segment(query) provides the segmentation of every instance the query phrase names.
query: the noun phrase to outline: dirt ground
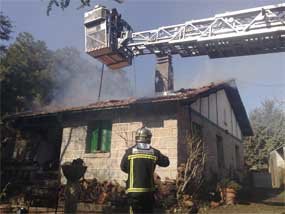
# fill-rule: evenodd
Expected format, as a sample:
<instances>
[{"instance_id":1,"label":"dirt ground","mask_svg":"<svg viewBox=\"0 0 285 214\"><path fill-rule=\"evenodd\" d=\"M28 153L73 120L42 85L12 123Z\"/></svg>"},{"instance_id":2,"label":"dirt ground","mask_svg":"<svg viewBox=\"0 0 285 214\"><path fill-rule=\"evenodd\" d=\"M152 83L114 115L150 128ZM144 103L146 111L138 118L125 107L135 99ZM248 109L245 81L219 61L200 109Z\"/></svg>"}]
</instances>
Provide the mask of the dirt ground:
<instances>
[{"instance_id":1,"label":"dirt ground","mask_svg":"<svg viewBox=\"0 0 285 214\"><path fill-rule=\"evenodd\" d=\"M213 209L201 208L199 211L200 214L227 214L244 214L242 213L249 214L254 214L258 213L263 214L285 214L285 190L279 189L275 190L271 189L255 189L249 196L248 200L240 201L237 205L227 206L221 206Z\"/></svg>"},{"instance_id":2,"label":"dirt ground","mask_svg":"<svg viewBox=\"0 0 285 214\"><path fill-rule=\"evenodd\" d=\"M285 214L285 207L283 206L269 205L261 204L251 203L247 205L222 206L214 209L200 210L199 213L212 214L244 214L253 214L257 213L264 214Z\"/></svg>"}]
</instances>

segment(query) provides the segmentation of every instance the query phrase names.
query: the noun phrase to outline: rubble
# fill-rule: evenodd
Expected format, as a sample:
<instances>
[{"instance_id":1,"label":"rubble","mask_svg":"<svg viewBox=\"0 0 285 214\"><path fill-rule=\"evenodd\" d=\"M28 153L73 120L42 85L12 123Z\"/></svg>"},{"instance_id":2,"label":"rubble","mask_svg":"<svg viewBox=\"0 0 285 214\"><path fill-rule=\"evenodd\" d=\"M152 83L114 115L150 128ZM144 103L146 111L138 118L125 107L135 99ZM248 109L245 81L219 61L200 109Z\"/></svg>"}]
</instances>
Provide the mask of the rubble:
<instances>
[{"instance_id":1,"label":"rubble","mask_svg":"<svg viewBox=\"0 0 285 214\"><path fill-rule=\"evenodd\" d=\"M124 204L127 200L126 194L125 192L125 188L120 185L116 180L112 181L107 181L99 182L95 177L94 179L86 180L88 179L83 179L80 181L81 189L80 201L85 202L93 202L101 205L110 202L114 205L117 206Z\"/></svg>"}]
</instances>

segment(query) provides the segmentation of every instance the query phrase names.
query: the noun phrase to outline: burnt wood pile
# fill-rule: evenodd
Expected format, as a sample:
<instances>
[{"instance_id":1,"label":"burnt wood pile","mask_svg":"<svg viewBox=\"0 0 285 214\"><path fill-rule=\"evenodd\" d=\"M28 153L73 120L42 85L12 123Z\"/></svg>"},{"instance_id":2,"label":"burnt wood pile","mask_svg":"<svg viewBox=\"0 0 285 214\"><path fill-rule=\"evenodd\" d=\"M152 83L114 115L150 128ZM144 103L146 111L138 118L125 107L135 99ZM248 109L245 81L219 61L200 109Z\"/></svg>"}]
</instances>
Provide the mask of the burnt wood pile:
<instances>
[{"instance_id":1,"label":"burnt wood pile","mask_svg":"<svg viewBox=\"0 0 285 214\"><path fill-rule=\"evenodd\" d=\"M4 162L6 163L2 165L1 176L3 183L7 184L6 197L6 201L10 203L13 206L32 206L53 207L57 207L57 198L55 197L58 193L59 182L58 181L58 170L44 170L32 161L19 161L12 160Z\"/></svg>"}]
</instances>

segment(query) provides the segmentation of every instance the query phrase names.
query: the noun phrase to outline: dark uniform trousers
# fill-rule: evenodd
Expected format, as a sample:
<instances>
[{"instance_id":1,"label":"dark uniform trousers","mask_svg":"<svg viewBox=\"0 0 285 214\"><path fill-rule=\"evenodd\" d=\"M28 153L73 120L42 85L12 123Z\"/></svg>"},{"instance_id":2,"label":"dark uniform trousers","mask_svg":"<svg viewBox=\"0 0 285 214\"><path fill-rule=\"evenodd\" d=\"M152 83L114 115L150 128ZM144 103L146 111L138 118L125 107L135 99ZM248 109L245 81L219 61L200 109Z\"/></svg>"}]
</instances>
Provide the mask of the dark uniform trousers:
<instances>
[{"instance_id":1,"label":"dark uniform trousers","mask_svg":"<svg viewBox=\"0 0 285 214\"><path fill-rule=\"evenodd\" d=\"M130 209L130 213L139 214L149 213L153 213L154 203L154 199L153 192L147 192L145 193L128 193L128 197Z\"/></svg>"},{"instance_id":2,"label":"dark uniform trousers","mask_svg":"<svg viewBox=\"0 0 285 214\"><path fill-rule=\"evenodd\" d=\"M153 193L154 191L154 180L153 175L156 165L163 167L167 167L169 164L169 158L160 153L160 151L154 148L150 147L147 149L139 149L138 144L126 150L121 162L121 167L122 171L128 173L127 188L129 202L130 208L130 213L153 213L154 199Z\"/></svg>"}]
</instances>

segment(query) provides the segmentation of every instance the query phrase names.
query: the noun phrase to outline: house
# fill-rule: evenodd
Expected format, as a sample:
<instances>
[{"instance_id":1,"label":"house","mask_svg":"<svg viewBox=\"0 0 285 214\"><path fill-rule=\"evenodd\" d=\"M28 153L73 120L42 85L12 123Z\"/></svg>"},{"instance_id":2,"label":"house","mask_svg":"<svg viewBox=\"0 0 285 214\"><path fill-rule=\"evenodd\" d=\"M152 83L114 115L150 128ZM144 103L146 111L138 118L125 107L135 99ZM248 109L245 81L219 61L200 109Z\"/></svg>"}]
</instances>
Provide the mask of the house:
<instances>
[{"instance_id":1,"label":"house","mask_svg":"<svg viewBox=\"0 0 285 214\"><path fill-rule=\"evenodd\" d=\"M186 161L187 157L187 145L184 139L189 135L197 134L203 139L206 156L206 174L216 173L220 176L226 176L229 171L239 174L243 169L244 164L243 145L243 138L253 134L247 115L234 80L213 83L197 89L183 89L169 94L146 98L131 98L123 100L117 100L101 101L87 106L43 111L39 112L29 112L13 115L7 118L23 129L33 130L32 139L42 142L38 149L42 153L35 156L43 163L55 159L62 163L78 158L82 158L88 167L85 178L114 179L122 182L127 177L120 169L120 161L126 149L135 143L134 136L137 129L144 125L151 129L153 134L152 145L170 158L170 166L166 168L157 167L156 172L163 178L175 178L178 165Z\"/></svg>"},{"instance_id":2,"label":"house","mask_svg":"<svg viewBox=\"0 0 285 214\"><path fill-rule=\"evenodd\" d=\"M269 157L269 172L271 175L271 180L273 189L274 188L280 188L285 185L285 147L284 145L270 152Z\"/></svg>"}]
</instances>

